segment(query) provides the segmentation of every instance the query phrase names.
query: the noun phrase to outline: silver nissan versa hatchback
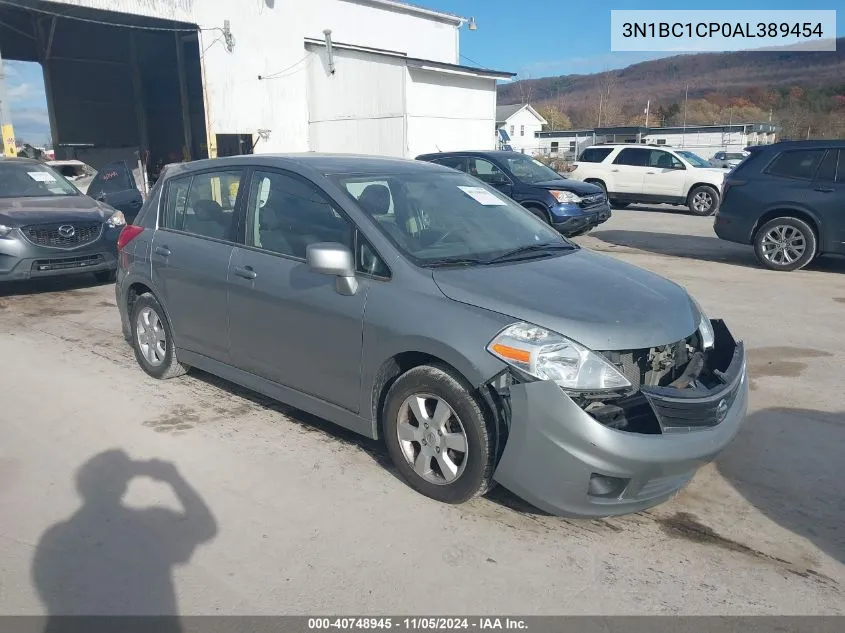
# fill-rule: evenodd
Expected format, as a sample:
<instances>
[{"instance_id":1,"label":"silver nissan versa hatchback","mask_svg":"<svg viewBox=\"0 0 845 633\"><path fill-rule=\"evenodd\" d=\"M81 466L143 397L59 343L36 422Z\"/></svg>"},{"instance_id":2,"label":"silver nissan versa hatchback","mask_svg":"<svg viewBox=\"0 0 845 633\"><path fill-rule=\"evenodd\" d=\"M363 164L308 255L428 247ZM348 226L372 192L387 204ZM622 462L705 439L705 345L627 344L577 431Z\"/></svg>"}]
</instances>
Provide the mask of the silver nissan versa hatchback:
<instances>
[{"instance_id":1,"label":"silver nissan versa hatchback","mask_svg":"<svg viewBox=\"0 0 845 633\"><path fill-rule=\"evenodd\" d=\"M383 438L397 469L412 488L442 502L459 503L486 492L495 481L543 510L562 516L606 516L636 511L664 502L731 441L745 416L748 393L745 351L721 320L710 320L683 288L654 274L574 245L512 200L471 176L431 163L397 159L309 154L285 156L243 156L181 164L166 170L136 220L120 234L116 294L124 331L144 372L166 379L196 367L373 438Z\"/></svg>"}]
</instances>

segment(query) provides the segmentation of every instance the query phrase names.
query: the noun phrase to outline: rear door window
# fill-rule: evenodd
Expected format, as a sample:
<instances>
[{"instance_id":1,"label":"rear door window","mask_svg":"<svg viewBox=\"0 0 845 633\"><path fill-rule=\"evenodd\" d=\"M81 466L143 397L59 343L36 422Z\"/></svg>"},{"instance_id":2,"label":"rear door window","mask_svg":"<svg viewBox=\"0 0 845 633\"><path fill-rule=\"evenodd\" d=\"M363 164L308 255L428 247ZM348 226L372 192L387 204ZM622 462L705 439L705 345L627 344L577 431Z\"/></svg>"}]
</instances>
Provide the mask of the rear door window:
<instances>
[{"instance_id":1,"label":"rear door window","mask_svg":"<svg viewBox=\"0 0 845 633\"><path fill-rule=\"evenodd\" d=\"M808 149L806 150L792 150L783 152L775 158L765 171L771 175L789 178L807 180L812 180L825 154L825 149Z\"/></svg>"},{"instance_id":2,"label":"rear door window","mask_svg":"<svg viewBox=\"0 0 845 633\"><path fill-rule=\"evenodd\" d=\"M578 159L579 162L600 163L612 152L612 148L586 148Z\"/></svg>"},{"instance_id":3,"label":"rear door window","mask_svg":"<svg viewBox=\"0 0 845 633\"><path fill-rule=\"evenodd\" d=\"M837 167L837 163L840 152L834 149L830 149L826 154L820 165L816 176L816 180L819 181L834 182L836 179Z\"/></svg>"},{"instance_id":4,"label":"rear door window","mask_svg":"<svg viewBox=\"0 0 845 633\"><path fill-rule=\"evenodd\" d=\"M446 157L434 160L431 162L462 171L467 173L467 161L465 157Z\"/></svg>"},{"instance_id":5,"label":"rear door window","mask_svg":"<svg viewBox=\"0 0 845 633\"><path fill-rule=\"evenodd\" d=\"M92 197L131 190L137 188L131 171L124 161L115 161L104 166L99 171L92 181L88 189L87 194Z\"/></svg>"},{"instance_id":6,"label":"rear door window","mask_svg":"<svg viewBox=\"0 0 845 633\"><path fill-rule=\"evenodd\" d=\"M624 148L619 154L613 164L622 165L644 167L649 165L651 151L647 149L635 148Z\"/></svg>"}]
</instances>

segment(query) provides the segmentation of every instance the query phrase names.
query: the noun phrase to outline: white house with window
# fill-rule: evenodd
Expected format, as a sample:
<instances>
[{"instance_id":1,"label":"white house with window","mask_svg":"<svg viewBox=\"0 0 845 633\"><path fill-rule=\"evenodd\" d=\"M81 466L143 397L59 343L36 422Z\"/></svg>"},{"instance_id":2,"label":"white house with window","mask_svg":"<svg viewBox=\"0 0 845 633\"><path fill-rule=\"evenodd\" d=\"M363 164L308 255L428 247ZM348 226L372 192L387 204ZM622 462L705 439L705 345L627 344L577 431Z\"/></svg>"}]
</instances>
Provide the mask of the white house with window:
<instances>
[{"instance_id":1,"label":"white house with window","mask_svg":"<svg viewBox=\"0 0 845 633\"><path fill-rule=\"evenodd\" d=\"M505 129L511 140L511 146L516 151L532 154L537 151L536 133L540 132L547 122L530 104L516 104L496 107L496 129Z\"/></svg>"}]
</instances>

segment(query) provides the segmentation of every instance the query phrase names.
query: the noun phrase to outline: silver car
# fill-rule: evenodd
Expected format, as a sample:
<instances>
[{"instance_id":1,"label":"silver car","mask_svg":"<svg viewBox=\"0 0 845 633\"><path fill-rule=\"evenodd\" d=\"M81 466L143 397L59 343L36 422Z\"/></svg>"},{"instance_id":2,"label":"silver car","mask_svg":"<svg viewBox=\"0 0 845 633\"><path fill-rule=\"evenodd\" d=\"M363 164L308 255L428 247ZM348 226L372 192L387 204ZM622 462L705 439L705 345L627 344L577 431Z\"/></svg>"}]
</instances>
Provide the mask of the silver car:
<instances>
[{"instance_id":1,"label":"silver car","mask_svg":"<svg viewBox=\"0 0 845 633\"><path fill-rule=\"evenodd\" d=\"M709 161L710 165L714 167L721 168L733 169L743 162L750 153L745 151L739 152L731 152L719 151Z\"/></svg>"},{"instance_id":2,"label":"silver car","mask_svg":"<svg viewBox=\"0 0 845 633\"><path fill-rule=\"evenodd\" d=\"M288 156L244 156L174 165L155 186L134 224L122 231L116 296L124 332L142 369L155 378L171 378L194 366L370 437L383 439L399 473L415 490L442 502L459 503L486 492L496 481L544 511L562 515L605 516L641 510L666 500L732 440L745 417L748 392L745 351L721 320L710 320L681 286L646 271L576 246L503 194L466 174L422 161L312 154Z\"/></svg>"},{"instance_id":3,"label":"silver car","mask_svg":"<svg viewBox=\"0 0 845 633\"><path fill-rule=\"evenodd\" d=\"M83 194L55 170L36 160L14 158L0 160L0 284L4 281L84 273L94 273L101 282L113 280L116 268L117 240L126 223L123 213Z\"/></svg>"}]
</instances>

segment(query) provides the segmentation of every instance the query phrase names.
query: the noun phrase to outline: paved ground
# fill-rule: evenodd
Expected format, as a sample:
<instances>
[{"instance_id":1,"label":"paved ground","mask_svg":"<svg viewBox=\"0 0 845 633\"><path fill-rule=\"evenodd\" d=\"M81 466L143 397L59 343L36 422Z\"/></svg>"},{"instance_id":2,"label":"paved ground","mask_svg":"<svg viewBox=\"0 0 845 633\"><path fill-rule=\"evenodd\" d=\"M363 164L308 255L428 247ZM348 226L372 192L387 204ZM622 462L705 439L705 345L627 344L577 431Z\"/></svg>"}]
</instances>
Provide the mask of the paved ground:
<instances>
[{"instance_id":1,"label":"paved ground","mask_svg":"<svg viewBox=\"0 0 845 633\"><path fill-rule=\"evenodd\" d=\"M461 508L441 505L415 494L394 476L380 446L200 374L160 383L143 375L122 339L111 286L92 286L85 280L10 286L0 290L0 614L30 614L50 609L54 611L209 614L281 613L814 614L845 614L845 499L841 474L845 447L845 394L841 388L845 343L840 331L845 300L845 263L823 260L812 270L782 275L757 269L750 251L712 238L711 220L630 208L579 242L658 272L687 286L712 316L721 316L749 346L753 386L750 417L739 437L717 463L704 469L675 500L643 514L601 521L574 521L539 515L503 490ZM69 577L87 584L83 593L68 594Z\"/></svg>"}]
</instances>

